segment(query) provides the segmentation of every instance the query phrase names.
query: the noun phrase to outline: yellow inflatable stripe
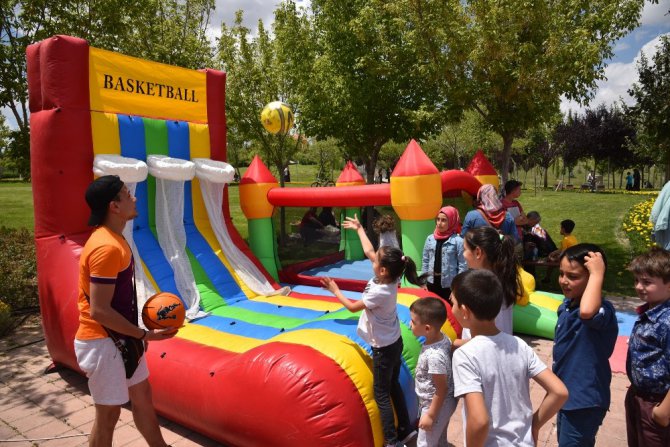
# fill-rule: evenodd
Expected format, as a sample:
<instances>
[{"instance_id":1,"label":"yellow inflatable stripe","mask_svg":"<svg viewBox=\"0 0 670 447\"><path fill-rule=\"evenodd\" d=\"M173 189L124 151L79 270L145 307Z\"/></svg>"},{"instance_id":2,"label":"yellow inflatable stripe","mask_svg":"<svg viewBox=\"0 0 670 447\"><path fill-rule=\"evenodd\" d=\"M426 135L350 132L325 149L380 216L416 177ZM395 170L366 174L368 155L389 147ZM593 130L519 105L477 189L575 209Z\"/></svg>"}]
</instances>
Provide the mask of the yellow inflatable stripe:
<instances>
[{"instance_id":1,"label":"yellow inflatable stripe","mask_svg":"<svg viewBox=\"0 0 670 447\"><path fill-rule=\"evenodd\" d=\"M161 291L151 274L148 268L141 258L139 259L142 268L144 272L146 277L150 282L156 292L157 292Z\"/></svg>"},{"instance_id":2,"label":"yellow inflatable stripe","mask_svg":"<svg viewBox=\"0 0 670 447\"><path fill-rule=\"evenodd\" d=\"M199 179L195 178L192 181L192 202L194 222L197 228L215 254L224 265L247 298L255 297L256 295L246 284L242 282L223 253L210 224L209 219L201 192Z\"/></svg>"},{"instance_id":3,"label":"yellow inflatable stripe","mask_svg":"<svg viewBox=\"0 0 670 447\"><path fill-rule=\"evenodd\" d=\"M336 311L342 309L342 305L338 303L305 299L295 298L284 296L257 296L252 300L282 306L300 308L318 311Z\"/></svg>"},{"instance_id":4,"label":"yellow inflatable stripe","mask_svg":"<svg viewBox=\"0 0 670 447\"><path fill-rule=\"evenodd\" d=\"M543 294L539 292L532 292L529 299L530 303L537 305L537 306L545 308L554 312L556 312L561 303L561 301L549 296Z\"/></svg>"},{"instance_id":5,"label":"yellow inflatable stripe","mask_svg":"<svg viewBox=\"0 0 670 447\"><path fill-rule=\"evenodd\" d=\"M383 445L383 435L379 411L374 399L372 373L372 358L356 343L344 336L334 334L328 331L320 329L304 329L277 335L271 340L302 345L311 347L335 361L348 375L358 390L368 412L376 446Z\"/></svg>"},{"instance_id":6,"label":"yellow inflatable stripe","mask_svg":"<svg viewBox=\"0 0 670 447\"><path fill-rule=\"evenodd\" d=\"M190 154L191 158L210 158L211 156L209 134L208 125L189 122L189 136Z\"/></svg>"},{"instance_id":7,"label":"yellow inflatable stripe","mask_svg":"<svg viewBox=\"0 0 670 447\"><path fill-rule=\"evenodd\" d=\"M94 155L106 154L115 155L121 155L121 149L117 115L113 113L106 113L91 111L91 121L92 131L93 151Z\"/></svg>"},{"instance_id":8,"label":"yellow inflatable stripe","mask_svg":"<svg viewBox=\"0 0 670 447\"><path fill-rule=\"evenodd\" d=\"M269 342L269 340L263 340L225 333L202 325L186 323L178 332L177 337L204 345L213 347L236 353L242 353L258 346Z\"/></svg>"},{"instance_id":9,"label":"yellow inflatable stripe","mask_svg":"<svg viewBox=\"0 0 670 447\"><path fill-rule=\"evenodd\" d=\"M416 295L412 295L403 293L398 293L398 303L405 306L409 308L413 302L419 299ZM451 325L448 320L447 320L440 330L449 337L452 342L454 340L458 337L454 329Z\"/></svg>"},{"instance_id":10,"label":"yellow inflatable stripe","mask_svg":"<svg viewBox=\"0 0 670 447\"><path fill-rule=\"evenodd\" d=\"M415 295L403 293L398 293L397 298L397 302L400 304L409 308L413 302L420 298Z\"/></svg>"}]
</instances>

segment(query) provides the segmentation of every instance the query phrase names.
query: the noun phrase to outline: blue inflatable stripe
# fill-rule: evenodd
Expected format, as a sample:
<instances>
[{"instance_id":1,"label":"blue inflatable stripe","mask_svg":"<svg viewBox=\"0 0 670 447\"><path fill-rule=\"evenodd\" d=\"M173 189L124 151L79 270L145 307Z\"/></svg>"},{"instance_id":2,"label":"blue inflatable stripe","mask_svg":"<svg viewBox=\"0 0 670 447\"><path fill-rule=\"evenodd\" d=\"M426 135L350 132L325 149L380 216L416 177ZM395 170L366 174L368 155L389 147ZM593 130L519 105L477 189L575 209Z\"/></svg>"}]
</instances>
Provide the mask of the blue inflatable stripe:
<instances>
[{"instance_id":1,"label":"blue inflatable stripe","mask_svg":"<svg viewBox=\"0 0 670 447\"><path fill-rule=\"evenodd\" d=\"M186 245L220 297L229 305L247 298L238 285L233 277L214 252L212 248L196 227L193 216L192 189L193 185L191 181L186 181L184 187L184 226L186 234ZM179 121L167 121L168 141L169 156L186 160L190 160L190 148L189 127L187 122Z\"/></svg>"},{"instance_id":2,"label":"blue inflatable stripe","mask_svg":"<svg viewBox=\"0 0 670 447\"><path fill-rule=\"evenodd\" d=\"M296 286L292 286L292 291L298 293L311 295L324 296L334 296L330 292L322 288L318 287L310 286L298 285ZM361 298L361 293L357 292L342 290L340 291L345 297L356 300Z\"/></svg>"},{"instance_id":3,"label":"blue inflatable stripe","mask_svg":"<svg viewBox=\"0 0 670 447\"><path fill-rule=\"evenodd\" d=\"M133 223L133 238L143 262L146 265L160 290L172 293L180 296L175 283L173 271L153 234L148 227L148 217L149 211L148 202L147 181L137 183L135 194L138 214ZM119 131L122 156L146 161L146 146L143 119L124 115L118 115Z\"/></svg>"}]
</instances>

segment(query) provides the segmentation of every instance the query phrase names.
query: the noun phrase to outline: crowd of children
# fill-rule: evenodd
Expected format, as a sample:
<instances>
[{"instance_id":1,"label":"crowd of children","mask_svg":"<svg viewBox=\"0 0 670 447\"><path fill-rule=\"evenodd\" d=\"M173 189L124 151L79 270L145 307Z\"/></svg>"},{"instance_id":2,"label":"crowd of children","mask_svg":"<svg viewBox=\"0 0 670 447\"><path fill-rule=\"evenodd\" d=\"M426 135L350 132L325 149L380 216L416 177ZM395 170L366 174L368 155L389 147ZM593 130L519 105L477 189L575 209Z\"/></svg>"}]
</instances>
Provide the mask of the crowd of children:
<instances>
[{"instance_id":1,"label":"crowd of children","mask_svg":"<svg viewBox=\"0 0 670 447\"><path fill-rule=\"evenodd\" d=\"M608 261L602 249L594 244L578 243L573 234L575 223L569 219L561 222L561 246L549 254L560 264L558 282L565 298L559 309L550 370L524 341L512 335L512 307L522 290L514 235L503 235L493 226L485 225L460 234L459 212L448 206L438 211L434 233L426 237L420 277L415 262L401 252L396 243L383 243L376 251L357 218L347 218L342 227L358 231L365 254L372 262L374 274L358 302L345 298L332 278L322 278L322 284L352 312L361 311L357 333L372 347L374 395L381 417L386 446L400 446L416 435L418 446L447 446L447 426L460 398L463 402L464 439L467 446L536 446L540 428L556 416L558 446L592 446L611 403L610 384L612 376L609 363L619 331L614 306L603 297L602 288ZM644 302L630 337L626 368L631 384L625 399L628 446L670 446L670 252L662 248L654 248L632 261L629 268L635 277L635 290ZM397 286L403 274L410 283L420 285L442 298L428 297L415 301L410 308L412 334L425 340L415 370L418 426L413 428L398 381L403 345L397 311ZM440 331L447 318L447 306L463 329L462 338L452 341ZM533 411L529 389L531 379L547 392L539 407ZM535 236L543 237L539 214L531 212L526 216ZM394 231L391 216L377 224L377 234Z\"/></svg>"}]
</instances>

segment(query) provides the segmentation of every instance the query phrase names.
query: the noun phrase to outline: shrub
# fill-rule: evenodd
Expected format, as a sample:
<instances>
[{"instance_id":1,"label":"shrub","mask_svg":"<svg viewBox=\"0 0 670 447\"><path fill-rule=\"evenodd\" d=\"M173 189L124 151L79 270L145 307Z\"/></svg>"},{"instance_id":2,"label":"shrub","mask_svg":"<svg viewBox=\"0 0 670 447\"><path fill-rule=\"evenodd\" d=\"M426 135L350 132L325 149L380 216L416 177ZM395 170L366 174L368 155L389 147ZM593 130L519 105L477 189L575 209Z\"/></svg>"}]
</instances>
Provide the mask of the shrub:
<instances>
[{"instance_id":1,"label":"shrub","mask_svg":"<svg viewBox=\"0 0 670 447\"><path fill-rule=\"evenodd\" d=\"M0 336L4 335L10 331L12 327L12 321L11 310L10 306L0 300Z\"/></svg>"},{"instance_id":2,"label":"shrub","mask_svg":"<svg viewBox=\"0 0 670 447\"><path fill-rule=\"evenodd\" d=\"M12 229L1 226L0 231L0 300L7 304L14 312L38 308L38 303L35 248L33 234L26 229Z\"/></svg>"},{"instance_id":3,"label":"shrub","mask_svg":"<svg viewBox=\"0 0 670 447\"><path fill-rule=\"evenodd\" d=\"M652 207L655 201L655 197L652 197L632 207L624 218L622 228L628 238L630 243L632 256L634 257L646 251L654 244L651 239L651 233L653 226L649 220Z\"/></svg>"}]
</instances>

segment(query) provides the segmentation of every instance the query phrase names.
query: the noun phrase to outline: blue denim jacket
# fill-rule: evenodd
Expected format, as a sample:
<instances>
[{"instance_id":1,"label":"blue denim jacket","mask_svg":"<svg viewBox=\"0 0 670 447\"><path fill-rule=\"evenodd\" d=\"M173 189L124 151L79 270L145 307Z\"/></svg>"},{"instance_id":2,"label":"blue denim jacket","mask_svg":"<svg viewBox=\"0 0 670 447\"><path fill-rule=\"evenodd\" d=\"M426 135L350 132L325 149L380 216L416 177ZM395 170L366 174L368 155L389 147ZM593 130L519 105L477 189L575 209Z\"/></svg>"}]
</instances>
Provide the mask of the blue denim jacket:
<instances>
[{"instance_id":1,"label":"blue denim jacket","mask_svg":"<svg viewBox=\"0 0 670 447\"><path fill-rule=\"evenodd\" d=\"M450 287L453 279L457 274L468 269L463 253L463 240L460 235L454 234L442 245L441 270L441 281L440 283L443 288ZM422 272L429 274L427 281L434 284L433 271L435 260L436 241L432 233L427 238L424 246L422 260Z\"/></svg>"}]
</instances>

